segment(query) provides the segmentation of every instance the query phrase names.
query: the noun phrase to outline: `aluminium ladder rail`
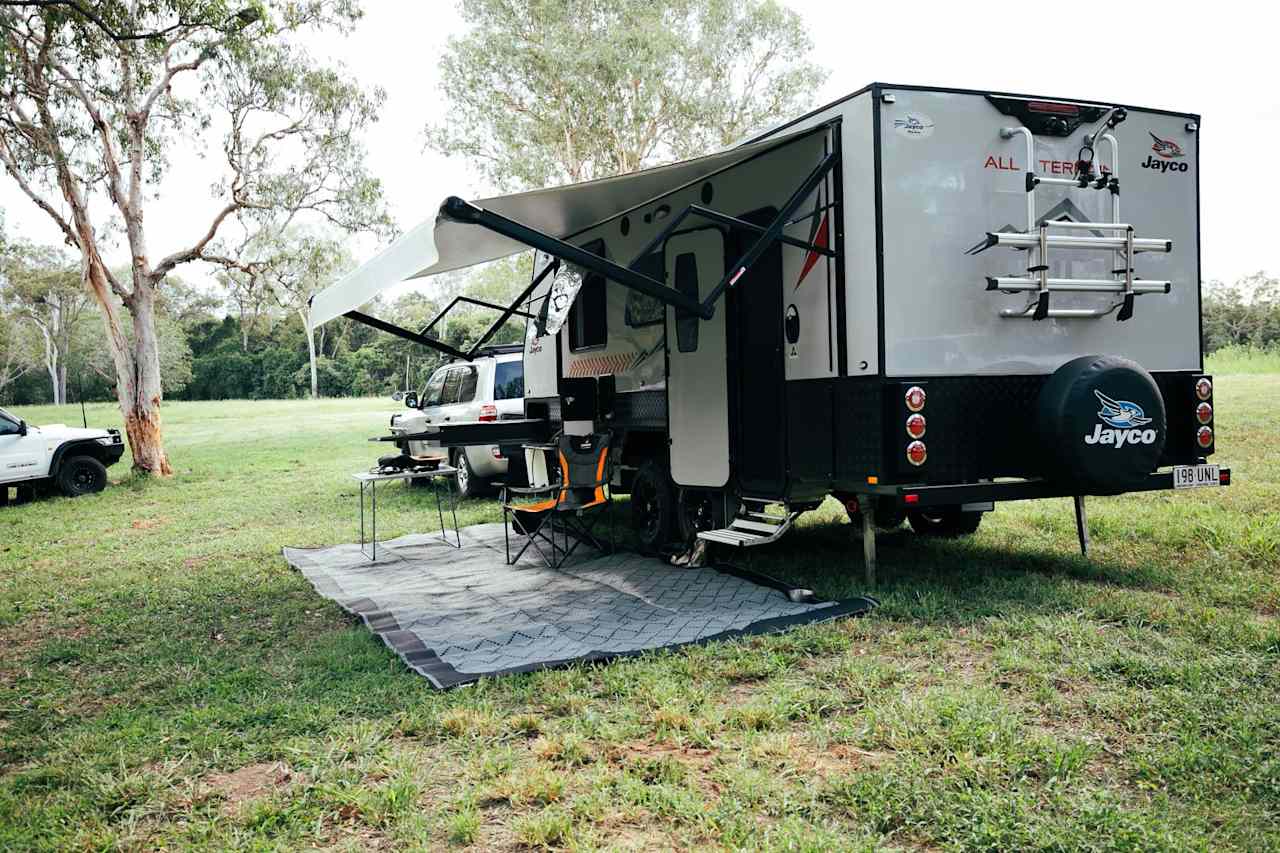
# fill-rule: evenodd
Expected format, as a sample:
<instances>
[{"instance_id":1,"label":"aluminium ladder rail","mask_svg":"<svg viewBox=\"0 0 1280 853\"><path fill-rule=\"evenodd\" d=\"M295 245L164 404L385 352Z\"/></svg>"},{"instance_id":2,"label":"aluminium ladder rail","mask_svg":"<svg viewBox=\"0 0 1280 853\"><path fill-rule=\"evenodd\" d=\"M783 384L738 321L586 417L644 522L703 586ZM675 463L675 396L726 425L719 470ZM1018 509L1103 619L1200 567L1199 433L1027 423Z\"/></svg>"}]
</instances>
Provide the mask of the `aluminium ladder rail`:
<instances>
[{"instance_id":1,"label":"aluminium ladder rail","mask_svg":"<svg viewBox=\"0 0 1280 853\"><path fill-rule=\"evenodd\" d=\"M1108 143L1111 155L1111 169L1094 175L1091 168L1073 178L1050 177L1027 171L1025 196L1027 223L1026 232L988 232L985 242L969 250L972 255L992 247L1004 247L1034 253L1035 263L1028 266L1026 276L987 276L987 290L1010 294L1022 292L1032 294L1034 299L1022 308L1000 310L999 317L1010 319L1097 319L1119 310L1117 321L1129 320L1133 314L1134 298L1139 295L1171 292L1172 282L1163 280L1142 280L1135 276L1134 261L1137 254L1144 252L1172 252L1172 240L1136 237L1134 226L1119 220L1118 141L1109 130L1124 119L1118 110L1117 115L1107 122L1105 131L1085 138L1090 150L1096 140ZM1109 191L1111 195L1111 222L1036 221L1035 189L1042 184ZM1110 251L1114 260L1111 279L1079 279L1049 277L1049 254L1051 249L1065 250ZM1050 308L1050 296L1052 292L1116 294L1122 299L1104 308ZM1021 134L1025 140L1028 167L1035 162L1034 135L1024 126L1002 128L999 135L1006 140ZM1051 229L1092 231L1092 235L1050 234Z\"/></svg>"}]
</instances>

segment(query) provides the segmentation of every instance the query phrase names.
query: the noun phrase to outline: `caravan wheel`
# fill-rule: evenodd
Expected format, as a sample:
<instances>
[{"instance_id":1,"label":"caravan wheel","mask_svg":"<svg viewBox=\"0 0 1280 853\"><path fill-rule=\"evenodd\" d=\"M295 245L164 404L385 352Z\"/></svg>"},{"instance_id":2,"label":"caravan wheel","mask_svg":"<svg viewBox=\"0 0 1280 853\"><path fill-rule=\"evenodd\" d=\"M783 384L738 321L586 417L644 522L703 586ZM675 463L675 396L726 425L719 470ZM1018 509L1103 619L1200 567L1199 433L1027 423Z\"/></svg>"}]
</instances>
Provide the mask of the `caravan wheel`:
<instances>
[{"instance_id":1,"label":"caravan wheel","mask_svg":"<svg viewBox=\"0 0 1280 853\"><path fill-rule=\"evenodd\" d=\"M914 532L919 535L946 537L955 537L973 534L977 531L982 519L982 512L964 512L957 506L946 506L909 511L908 520Z\"/></svg>"},{"instance_id":2,"label":"caravan wheel","mask_svg":"<svg viewBox=\"0 0 1280 853\"><path fill-rule=\"evenodd\" d=\"M677 504L677 519L681 540L686 543L692 543L698 532L722 528L726 526L726 497L723 492L715 490L693 489L681 488L679 492ZM738 505L737 496L730 496L730 510L735 516Z\"/></svg>"},{"instance_id":3,"label":"caravan wheel","mask_svg":"<svg viewBox=\"0 0 1280 853\"><path fill-rule=\"evenodd\" d=\"M636 533L641 549L645 551L659 551L671 541L674 512L674 501L668 473L664 467L651 460L642 464L636 472L631 489L631 506L632 526Z\"/></svg>"}]
</instances>

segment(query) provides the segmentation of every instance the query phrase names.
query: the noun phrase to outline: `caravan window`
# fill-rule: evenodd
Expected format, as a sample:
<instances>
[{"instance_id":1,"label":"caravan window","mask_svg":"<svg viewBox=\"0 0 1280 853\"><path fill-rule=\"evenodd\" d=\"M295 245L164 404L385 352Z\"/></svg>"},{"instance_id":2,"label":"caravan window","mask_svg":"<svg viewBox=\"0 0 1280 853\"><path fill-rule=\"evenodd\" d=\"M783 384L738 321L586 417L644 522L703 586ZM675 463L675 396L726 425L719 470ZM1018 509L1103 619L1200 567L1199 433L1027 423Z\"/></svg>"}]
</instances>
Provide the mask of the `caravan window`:
<instances>
[{"instance_id":1,"label":"caravan window","mask_svg":"<svg viewBox=\"0 0 1280 853\"><path fill-rule=\"evenodd\" d=\"M665 316L665 305L655 298L633 290L628 290L625 311L625 322L629 327L638 328L662 324ZM654 251L635 264L633 268L638 272L661 282L665 275L663 253Z\"/></svg>"},{"instance_id":2,"label":"caravan window","mask_svg":"<svg viewBox=\"0 0 1280 853\"><path fill-rule=\"evenodd\" d=\"M699 300L699 290L696 255L690 251L677 256L675 260L675 289L682 294L694 300ZM698 345L699 319L697 315L687 311L676 309L676 327L678 350L682 352L696 352Z\"/></svg>"},{"instance_id":3,"label":"caravan window","mask_svg":"<svg viewBox=\"0 0 1280 853\"><path fill-rule=\"evenodd\" d=\"M571 351L605 346L607 342L607 283L604 277L595 273L587 273L568 316L570 347Z\"/></svg>"}]
</instances>

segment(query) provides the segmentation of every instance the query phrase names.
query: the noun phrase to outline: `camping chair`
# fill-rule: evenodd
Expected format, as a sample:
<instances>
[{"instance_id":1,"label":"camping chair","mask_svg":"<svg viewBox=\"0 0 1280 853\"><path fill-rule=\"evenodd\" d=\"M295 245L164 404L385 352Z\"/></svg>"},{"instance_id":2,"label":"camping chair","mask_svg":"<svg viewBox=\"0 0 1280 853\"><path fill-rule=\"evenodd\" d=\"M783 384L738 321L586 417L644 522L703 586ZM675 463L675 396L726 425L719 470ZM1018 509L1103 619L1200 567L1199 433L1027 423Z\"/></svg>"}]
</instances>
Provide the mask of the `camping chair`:
<instances>
[{"instance_id":1,"label":"camping chair","mask_svg":"<svg viewBox=\"0 0 1280 853\"><path fill-rule=\"evenodd\" d=\"M612 518L608 460L610 436L605 432L586 435L561 435L556 449L560 475L559 481L540 487L503 486L500 497L504 515L504 537L507 565L514 565L531 544L550 568L560 568L583 541L602 552L612 552ZM517 553L512 557L510 534L517 522L526 540ZM608 515L609 532L608 547L597 537L594 530L602 515Z\"/></svg>"}]
</instances>

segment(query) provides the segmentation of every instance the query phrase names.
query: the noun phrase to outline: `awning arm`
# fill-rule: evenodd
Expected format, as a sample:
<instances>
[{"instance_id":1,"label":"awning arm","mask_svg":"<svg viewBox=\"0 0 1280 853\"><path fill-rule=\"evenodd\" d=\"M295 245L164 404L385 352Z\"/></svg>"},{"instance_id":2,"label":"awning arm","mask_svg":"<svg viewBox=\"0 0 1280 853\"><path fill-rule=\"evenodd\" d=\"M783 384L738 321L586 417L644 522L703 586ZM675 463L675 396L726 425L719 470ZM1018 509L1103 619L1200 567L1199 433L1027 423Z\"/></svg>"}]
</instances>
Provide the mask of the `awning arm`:
<instances>
[{"instance_id":1,"label":"awning arm","mask_svg":"<svg viewBox=\"0 0 1280 853\"><path fill-rule=\"evenodd\" d=\"M574 245L541 232L491 211L482 209L455 196L447 199L440 208L440 214L448 220L464 224L478 225L513 240L599 274L621 285L679 309L710 319L713 310L661 282Z\"/></svg>"},{"instance_id":2,"label":"awning arm","mask_svg":"<svg viewBox=\"0 0 1280 853\"><path fill-rule=\"evenodd\" d=\"M354 310L343 313L343 316L371 327L419 344L429 347L458 359L468 359L467 354L437 339L422 334L416 333L369 315Z\"/></svg>"},{"instance_id":3,"label":"awning arm","mask_svg":"<svg viewBox=\"0 0 1280 853\"><path fill-rule=\"evenodd\" d=\"M443 309L421 330L420 334L427 335L442 318L460 302L466 303L499 311L505 312L510 309L512 313L517 313L527 318L533 317L526 312L516 310L516 305L508 306L462 295L457 296ZM504 314L503 320L507 319L511 314Z\"/></svg>"},{"instance_id":4,"label":"awning arm","mask_svg":"<svg viewBox=\"0 0 1280 853\"><path fill-rule=\"evenodd\" d=\"M518 311L518 305L523 304L548 275L553 273L559 266L559 260L546 264L543 270L533 277L530 283L489 327L480 337L467 354L467 360L472 360L481 348L505 323L513 314L517 313L529 319L534 319L533 315L524 311Z\"/></svg>"},{"instance_id":5,"label":"awning arm","mask_svg":"<svg viewBox=\"0 0 1280 853\"><path fill-rule=\"evenodd\" d=\"M736 263L730 266L719 283L712 291L702 305L701 315L706 317L723 291L737 281L747 270L769 247L774 241L779 239L790 218L824 179L840 158L839 152L834 150L825 157L798 188L757 240Z\"/></svg>"}]
</instances>

